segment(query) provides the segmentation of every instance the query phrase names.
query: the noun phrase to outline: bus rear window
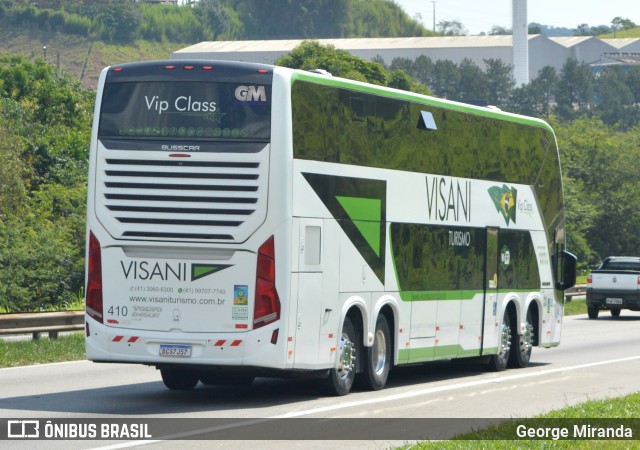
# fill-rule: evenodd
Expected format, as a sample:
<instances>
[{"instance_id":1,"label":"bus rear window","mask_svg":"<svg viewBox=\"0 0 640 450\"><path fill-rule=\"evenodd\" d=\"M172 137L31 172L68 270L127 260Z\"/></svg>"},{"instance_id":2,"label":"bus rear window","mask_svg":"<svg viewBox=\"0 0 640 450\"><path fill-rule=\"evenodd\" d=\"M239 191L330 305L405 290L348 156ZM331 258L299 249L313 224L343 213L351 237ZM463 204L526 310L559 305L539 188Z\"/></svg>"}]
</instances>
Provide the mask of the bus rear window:
<instances>
[{"instance_id":1,"label":"bus rear window","mask_svg":"<svg viewBox=\"0 0 640 450\"><path fill-rule=\"evenodd\" d=\"M271 96L271 85L255 85L247 86L240 83L218 83L194 81L184 82L153 82L143 81L107 83L104 88L100 116L98 139L158 139L248 141L268 141L270 136Z\"/></svg>"}]
</instances>

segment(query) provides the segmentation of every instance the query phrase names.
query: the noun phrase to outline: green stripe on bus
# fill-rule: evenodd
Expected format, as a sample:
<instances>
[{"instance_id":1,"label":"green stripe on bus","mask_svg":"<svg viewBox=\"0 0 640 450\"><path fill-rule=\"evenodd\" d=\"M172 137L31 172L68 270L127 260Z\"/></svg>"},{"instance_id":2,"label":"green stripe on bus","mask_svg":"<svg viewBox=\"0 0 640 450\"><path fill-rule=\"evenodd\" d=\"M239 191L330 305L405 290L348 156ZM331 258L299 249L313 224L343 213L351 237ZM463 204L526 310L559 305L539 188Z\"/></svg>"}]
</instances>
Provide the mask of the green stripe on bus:
<instances>
[{"instance_id":1,"label":"green stripe on bus","mask_svg":"<svg viewBox=\"0 0 640 450\"><path fill-rule=\"evenodd\" d=\"M378 257L380 257L381 228L380 223L382 216L382 211L381 200L377 199L340 196L335 197L344 209L362 235Z\"/></svg>"},{"instance_id":2,"label":"green stripe on bus","mask_svg":"<svg viewBox=\"0 0 640 450\"><path fill-rule=\"evenodd\" d=\"M415 349L404 349L399 351L399 361L405 363L409 363L424 362L464 357L473 357L480 356L480 348L472 349L464 349L459 345L441 345L441 346L417 348Z\"/></svg>"},{"instance_id":3,"label":"green stripe on bus","mask_svg":"<svg viewBox=\"0 0 640 450\"><path fill-rule=\"evenodd\" d=\"M484 295L484 291L480 290L453 290L449 291L399 291L400 298L404 301L427 301L450 300L473 300L474 296L479 295ZM529 289L517 289L513 290L505 290L497 291L493 290L488 293L508 294L509 293L522 294L539 293L539 291L533 291Z\"/></svg>"},{"instance_id":4,"label":"green stripe on bus","mask_svg":"<svg viewBox=\"0 0 640 450\"><path fill-rule=\"evenodd\" d=\"M426 301L449 300L472 300L477 295L483 295L484 291L472 290L452 290L450 291L400 291L400 296L403 301Z\"/></svg>"}]
</instances>

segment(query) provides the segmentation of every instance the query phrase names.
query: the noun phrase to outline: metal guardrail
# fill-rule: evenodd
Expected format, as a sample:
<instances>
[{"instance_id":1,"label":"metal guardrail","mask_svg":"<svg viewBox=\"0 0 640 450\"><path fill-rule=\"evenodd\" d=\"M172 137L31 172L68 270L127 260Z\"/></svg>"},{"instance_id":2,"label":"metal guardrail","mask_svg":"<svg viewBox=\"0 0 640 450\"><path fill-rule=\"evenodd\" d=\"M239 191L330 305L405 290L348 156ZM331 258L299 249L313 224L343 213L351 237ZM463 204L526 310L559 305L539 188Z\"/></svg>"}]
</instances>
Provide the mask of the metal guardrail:
<instances>
[{"instance_id":1,"label":"metal guardrail","mask_svg":"<svg viewBox=\"0 0 640 450\"><path fill-rule=\"evenodd\" d=\"M84 329L85 315L84 311L58 311L56 312L16 313L4 314L0 314L0 335L32 334L34 339L38 339L41 333L48 333L50 339L54 339L58 337L58 333L62 331L76 331Z\"/></svg>"},{"instance_id":2,"label":"metal guardrail","mask_svg":"<svg viewBox=\"0 0 640 450\"><path fill-rule=\"evenodd\" d=\"M586 294L586 285L575 285L575 286L564 291L565 299L566 302L571 302L572 298L574 297L581 296L585 296Z\"/></svg>"}]
</instances>

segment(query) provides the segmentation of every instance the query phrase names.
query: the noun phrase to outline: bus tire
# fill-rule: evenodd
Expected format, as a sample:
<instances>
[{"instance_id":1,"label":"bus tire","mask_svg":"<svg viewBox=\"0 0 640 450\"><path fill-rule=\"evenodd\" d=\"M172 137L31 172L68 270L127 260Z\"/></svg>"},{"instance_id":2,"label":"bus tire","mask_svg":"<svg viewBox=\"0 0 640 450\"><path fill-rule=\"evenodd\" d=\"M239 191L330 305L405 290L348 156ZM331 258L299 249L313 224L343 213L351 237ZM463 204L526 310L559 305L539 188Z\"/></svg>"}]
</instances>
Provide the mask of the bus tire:
<instances>
[{"instance_id":1,"label":"bus tire","mask_svg":"<svg viewBox=\"0 0 640 450\"><path fill-rule=\"evenodd\" d=\"M390 336L390 331L387 319L384 315L379 315L377 319L373 345L366 349L366 359L363 372L357 375L358 387L369 390L381 390L386 384L390 369L392 354L392 342Z\"/></svg>"},{"instance_id":2,"label":"bus tire","mask_svg":"<svg viewBox=\"0 0 640 450\"><path fill-rule=\"evenodd\" d=\"M599 308L597 307L593 307L590 305L588 305L587 310L589 319L597 319L599 314Z\"/></svg>"},{"instance_id":3,"label":"bus tire","mask_svg":"<svg viewBox=\"0 0 640 450\"><path fill-rule=\"evenodd\" d=\"M356 360L357 354L356 350L358 346L357 335L354 327L349 317L346 317L343 326L339 346L339 351L335 367L329 370L329 376L325 381L328 392L333 395L341 396L349 393L353 384L356 368Z\"/></svg>"},{"instance_id":4,"label":"bus tire","mask_svg":"<svg viewBox=\"0 0 640 450\"><path fill-rule=\"evenodd\" d=\"M192 390L197 384L200 378L200 374L198 371L187 369L160 369L162 379L166 387L172 390Z\"/></svg>"},{"instance_id":5,"label":"bus tire","mask_svg":"<svg viewBox=\"0 0 640 450\"><path fill-rule=\"evenodd\" d=\"M533 323L531 308L527 312L524 332L521 336L516 327L512 327L512 346L509 359L509 366L516 368L523 368L529 365L535 334Z\"/></svg>"},{"instance_id":6,"label":"bus tire","mask_svg":"<svg viewBox=\"0 0 640 450\"><path fill-rule=\"evenodd\" d=\"M512 339L511 322L508 311L505 310L500 333L497 354L491 356L489 360L488 367L491 370L497 372L505 370L508 363L512 345L511 344Z\"/></svg>"}]
</instances>

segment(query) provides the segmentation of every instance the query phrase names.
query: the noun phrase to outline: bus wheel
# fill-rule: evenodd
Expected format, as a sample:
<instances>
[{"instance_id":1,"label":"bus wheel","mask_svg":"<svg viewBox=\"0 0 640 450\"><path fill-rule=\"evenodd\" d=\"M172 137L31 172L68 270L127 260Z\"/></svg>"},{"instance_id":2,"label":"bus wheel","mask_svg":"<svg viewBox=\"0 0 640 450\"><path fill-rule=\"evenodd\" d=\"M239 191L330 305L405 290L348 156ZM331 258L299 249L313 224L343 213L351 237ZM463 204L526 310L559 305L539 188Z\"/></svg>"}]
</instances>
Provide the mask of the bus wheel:
<instances>
[{"instance_id":1,"label":"bus wheel","mask_svg":"<svg viewBox=\"0 0 640 450\"><path fill-rule=\"evenodd\" d=\"M357 374L358 387L370 390L381 390L386 384L390 368L392 356L392 346L388 321L384 315L379 315L377 319L373 345L367 349L366 354L365 368L363 373Z\"/></svg>"},{"instance_id":2,"label":"bus wheel","mask_svg":"<svg viewBox=\"0 0 640 450\"><path fill-rule=\"evenodd\" d=\"M510 319L508 311L505 311L501 328L498 346L498 350L497 354L491 356L488 365L489 369L497 372L506 369L509 358L511 347L512 334L511 329Z\"/></svg>"},{"instance_id":3,"label":"bus wheel","mask_svg":"<svg viewBox=\"0 0 640 450\"><path fill-rule=\"evenodd\" d=\"M526 316L525 330L521 336L516 328L513 329L512 344L512 348L510 352L509 366L517 368L523 368L528 366L530 360L534 339L534 329L531 309L529 309Z\"/></svg>"},{"instance_id":4,"label":"bus wheel","mask_svg":"<svg viewBox=\"0 0 640 450\"><path fill-rule=\"evenodd\" d=\"M587 310L588 308L588 318L591 319L597 319L599 314L599 308L597 307L593 307L589 305L588 304Z\"/></svg>"},{"instance_id":5,"label":"bus wheel","mask_svg":"<svg viewBox=\"0 0 640 450\"><path fill-rule=\"evenodd\" d=\"M161 373L162 379L166 387L173 390L191 390L196 386L200 378L200 374L198 371L186 369L160 369Z\"/></svg>"},{"instance_id":6,"label":"bus wheel","mask_svg":"<svg viewBox=\"0 0 640 450\"><path fill-rule=\"evenodd\" d=\"M621 308L614 308L610 310L610 312L612 317L617 318L620 316L621 312Z\"/></svg>"},{"instance_id":7,"label":"bus wheel","mask_svg":"<svg viewBox=\"0 0 640 450\"><path fill-rule=\"evenodd\" d=\"M327 387L330 393L341 396L349 393L353 384L356 368L355 363L356 359L357 337L354 326L348 316L346 317L343 326L338 357L335 367L329 371L329 375L326 381Z\"/></svg>"}]
</instances>

